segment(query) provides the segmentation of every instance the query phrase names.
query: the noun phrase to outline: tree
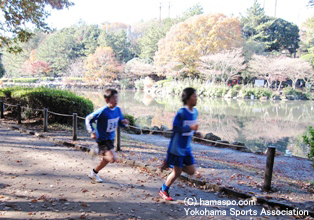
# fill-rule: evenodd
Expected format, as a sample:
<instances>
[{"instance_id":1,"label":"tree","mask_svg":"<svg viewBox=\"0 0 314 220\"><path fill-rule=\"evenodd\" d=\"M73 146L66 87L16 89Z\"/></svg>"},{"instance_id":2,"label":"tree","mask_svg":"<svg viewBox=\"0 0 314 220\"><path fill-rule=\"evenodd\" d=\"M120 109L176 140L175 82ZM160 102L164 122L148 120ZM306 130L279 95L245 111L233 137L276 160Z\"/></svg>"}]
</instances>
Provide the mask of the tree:
<instances>
[{"instance_id":1,"label":"tree","mask_svg":"<svg viewBox=\"0 0 314 220\"><path fill-rule=\"evenodd\" d=\"M308 82L313 79L314 73L313 74L313 69L310 63L304 60L300 59L296 59L285 57L283 57L277 61L278 63L277 65L282 67L282 71L285 73L286 77L290 79L292 81L292 85L295 90L296 86L297 80L302 79L306 82Z\"/></svg>"},{"instance_id":2,"label":"tree","mask_svg":"<svg viewBox=\"0 0 314 220\"><path fill-rule=\"evenodd\" d=\"M0 29L2 33L0 35L0 48L6 47L9 51L16 52L21 52L21 47L16 43L21 42L27 42L31 38L33 34L28 30L26 28L28 24L32 24L40 30L46 31L50 30L45 20L50 14L46 7L49 6L53 9L61 10L67 8L75 4L67 0L35 0L37 1L21 0L17 1L13 0L0 1L0 6L2 13L3 18L0 21Z\"/></svg>"},{"instance_id":3,"label":"tree","mask_svg":"<svg viewBox=\"0 0 314 220\"><path fill-rule=\"evenodd\" d=\"M71 77L81 77L83 78L87 70L86 67L86 62L83 58L79 58L75 60L70 64L65 72L64 76Z\"/></svg>"},{"instance_id":4,"label":"tree","mask_svg":"<svg viewBox=\"0 0 314 220\"><path fill-rule=\"evenodd\" d=\"M29 53L26 53L24 50L17 54L8 52L9 51L5 50L3 52L3 57L2 62L3 60L3 66L5 70L5 77L9 78L12 77L19 77L20 75L21 68L26 60L29 58Z\"/></svg>"},{"instance_id":5,"label":"tree","mask_svg":"<svg viewBox=\"0 0 314 220\"><path fill-rule=\"evenodd\" d=\"M242 29L243 36L247 39L249 39L253 37L259 33L259 31L258 29L261 24L267 22L268 20L266 15L265 14L264 10L259 3L255 0L253 6L247 9L246 14L246 16L241 15L241 19L240 21Z\"/></svg>"},{"instance_id":6,"label":"tree","mask_svg":"<svg viewBox=\"0 0 314 220\"><path fill-rule=\"evenodd\" d=\"M314 54L307 54L302 56L301 55L301 59L302 59L310 63L311 63L311 64L314 69Z\"/></svg>"},{"instance_id":7,"label":"tree","mask_svg":"<svg viewBox=\"0 0 314 220\"><path fill-rule=\"evenodd\" d=\"M158 48L158 43L160 39L164 38L169 30L173 25L177 23L177 19L172 19L166 18L168 19L163 19L161 23L159 21L155 20L151 21L151 25L145 32L143 36L144 37L141 37L139 41L139 45L141 53L139 57L143 59L150 60L150 62L153 62L153 59L156 52Z\"/></svg>"},{"instance_id":8,"label":"tree","mask_svg":"<svg viewBox=\"0 0 314 220\"><path fill-rule=\"evenodd\" d=\"M154 58L156 67L159 74L165 74L167 70L165 67L170 63L174 63L178 64L173 68L179 71L184 68L188 69L189 75L197 75L196 64L200 57L219 52L219 51L241 46L242 42L241 31L239 21L237 18L229 18L222 14L210 14L208 15L198 15L178 24L174 25L167 34L166 38L159 41L158 46L158 50Z\"/></svg>"},{"instance_id":9,"label":"tree","mask_svg":"<svg viewBox=\"0 0 314 220\"><path fill-rule=\"evenodd\" d=\"M118 33L122 31L127 31L128 29L128 25L124 23L118 22L109 23L111 22L104 22L106 23L102 24L102 29L106 31L106 33L112 34L113 33Z\"/></svg>"},{"instance_id":10,"label":"tree","mask_svg":"<svg viewBox=\"0 0 314 220\"><path fill-rule=\"evenodd\" d=\"M249 64L250 65L250 69L256 76L261 78L267 80L268 87L270 87L274 81L280 81L280 83L287 79L291 79L294 90L296 88L296 84L298 79L302 79L307 82L313 78L313 70L311 64L305 60L286 57L283 56L274 58L256 55L255 54Z\"/></svg>"},{"instance_id":11,"label":"tree","mask_svg":"<svg viewBox=\"0 0 314 220\"><path fill-rule=\"evenodd\" d=\"M193 16L202 14L205 12L203 12L204 10L202 6L198 3L192 6L192 7L188 9L184 12L183 12L182 16L180 16L178 20L181 22L186 20Z\"/></svg>"},{"instance_id":12,"label":"tree","mask_svg":"<svg viewBox=\"0 0 314 220\"><path fill-rule=\"evenodd\" d=\"M241 23L243 36L248 40L262 42L265 44L265 48L267 52L277 51L288 50L290 54L295 54L297 49L299 48L299 30L297 26L287 21L280 18L273 18L265 15L264 9L260 5L256 0L255 0L253 6L248 9L245 16L241 16Z\"/></svg>"},{"instance_id":13,"label":"tree","mask_svg":"<svg viewBox=\"0 0 314 220\"><path fill-rule=\"evenodd\" d=\"M258 36L257 35L255 39L264 42L266 47L266 51L279 51L288 50L290 54L295 54L297 50L299 47L299 40L300 42L299 35L299 30L298 26L280 18L273 18L268 22L261 26L262 32L263 33L262 37Z\"/></svg>"},{"instance_id":14,"label":"tree","mask_svg":"<svg viewBox=\"0 0 314 220\"><path fill-rule=\"evenodd\" d=\"M29 56L29 59L25 61L23 65L20 70L21 73L19 74L22 76L31 76L29 75L36 76L48 76L51 70L49 63L39 60L36 59L36 51L34 50L32 50Z\"/></svg>"},{"instance_id":15,"label":"tree","mask_svg":"<svg viewBox=\"0 0 314 220\"><path fill-rule=\"evenodd\" d=\"M139 40L139 45L141 53L140 53L139 57L143 59L147 59L153 62L154 56L156 52L158 49L158 43L161 39L166 37L166 33L169 31L172 26L180 22L183 22L193 16L203 14L203 8L200 4L196 4L190 8L185 11L182 15L177 18L172 19L170 18L163 19L160 23L160 21L156 19L149 22L151 23L149 27L144 33L143 37Z\"/></svg>"},{"instance_id":16,"label":"tree","mask_svg":"<svg viewBox=\"0 0 314 220\"><path fill-rule=\"evenodd\" d=\"M244 42L243 47L243 53L247 62L249 61L254 54L261 55L265 55L265 44L262 42L260 42L252 40L247 40L249 41Z\"/></svg>"},{"instance_id":17,"label":"tree","mask_svg":"<svg viewBox=\"0 0 314 220\"><path fill-rule=\"evenodd\" d=\"M314 6L314 0L309 0L308 6L310 7Z\"/></svg>"},{"instance_id":18,"label":"tree","mask_svg":"<svg viewBox=\"0 0 314 220\"><path fill-rule=\"evenodd\" d=\"M154 65L150 64L149 61L146 61L142 59L137 58L133 58L133 59L126 63L125 68L125 72L127 75L134 76L144 77L155 73L155 69Z\"/></svg>"},{"instance_id":19,"label":"tree","mask_svg":"<svg viewBox=\"0 0 314 220\"><path fill-rule=\"evenodd\" d=\"M314 53L314 16L313 16L309 18L303 23L302 22L301 31L301 41L303 45L302 52L305 52Z\"/></svg>"},{"instance_id":20,"label":"tree","mask_svg":"<svg viewBox=\"0 0 314 220\"><path fill-rule=\"evenodd\" d=\"M3 69L2 58L2 53L0 53L0 78L4 76L5 72L4 67Z\"/></svg>"},{"instance_id":21,"label":"tree","mask_svg":"<svg viewBox=\"0 0 314 220\"><path fill-rule=\"evenodd\" d=\"M19 43L19 47L23 50L19 53L11 53L7 50L3 50L3 62L4 68L6 71L5 75L7 76L5 77L19 77L21 73L21 69L25 62L25 61L29 59L32 52L33 51L44 41L47 36L46 34L38 30L34 30L34 34L32 38L27 42L21 43Z\"/></svg>"},{"instance_id":22,"label":"tree","mask_svg":"<svg viewBox=\"0 0 314 220\"><path fill-rule=\"evenodd\" d=\"M30 62L28 59L24 64L21 69L21 75L28 76L32 75L33 76L49 76L51 69L49 65L49 63L39 60L33 61L35 62Z\"/></svg>"},{"instance_id":23,"label":"tree","mask_svg":"<svg viewBox=\"0 0 314 220\"><path fill-rule=\"evenodd\" d=\"M74 35L78 44L79 49L80 47L81 54L87 56L94 53L96 49L99 45L98 41L99 35L100 37L101 29L97 26L99 25L88 25L84 22L83 21L71 27L74 29L75 33Z\"/></svg>"},{"instance_id":24,"label":"tree","mask_svg":"<svg viewBox=\"0 0 314 220\"><path fill-rule=\"evenodd\" d=\"M243 49L239 48L238 49L230 50L226 50L216 54L211 54L200 58L201 61L199 63L198 68L200 72L201 73L207 76L211 76L213 82L215 79L218 74L221 76L222 80L226 84L227 84L229 80L233 77L238 74L246 68L246 65L244 64L245 60L244 56L242 54L242 50Z\"/></svg>"},{"instance_id":25,"label":"tree","mask_svg":"<svg viewBox=\"0 0 314 220\"><path fill-rule=\"evenodd\" d=\"M279 81L278 90L280 90L282 83L288 79L288 77L285 70L285 66L283 65L281 61L284 58L282 57L275 57L271 59L270 69L271 73L271 80L276 82L276 86L278 81ZM270 84L267 85L270 86Z\"/></svg>"},{"instance_id":26,"label":"tree","mask_svg":"<svg viewBox=\"0 0 314 220\"><path fill-rule=\"evenodd\" d=\"M36 55L37 59L50 63L50 66L55 74L60 74L65 71L68 66L71 62L71 61L83 56L85 51L82 47L81 43L78 41L76 35L75 37L76 32L75 28L71 27L72 28L64 28L48 36L40 45L36 51Z\"/></svg>"},{"instance_id":27,"label":"tree","mask_svg":"<svg viewBox=\"0 0 314 220\"><path fill-rule=\"evenodd\" d=\"M272 59L269 57L258 55L253 55L253 56L250 62L249 63L249 69L253 76L263 79L265 79L267 82L268 87L270 87L274 79L272 69Z\"/></svg>"},{"instance_id":28,"label":"tree","mask_svg":"<svg viewBox=\"0 0 314 220\"><path fill-rule=\"evenodd\" d=\"M126 31L122 30L116 33L107 33L103 30L100 35L99 40L99 45L103 47L109 47L113 49L115 55L120 62L126 62L133 58L132 57L129 50L130 43L128 42L127 35Z\"/></svg>"},{"instance_id":29,"label":"tree","mask_svg":"<svg viewBox=\"0 0 314 220\"><path fill-rule=\"evenodd\" d=\"M114 55L112 48L108 47L101 47L101 46L96 49L95 53L88 56L87 58L86 65L87 71L85 75L85 77L88 81L92 81L102 83L106 83L111 82L116 79L117 79L119 73L122 72L122 69Z\"/></svg>"}]
</instances>

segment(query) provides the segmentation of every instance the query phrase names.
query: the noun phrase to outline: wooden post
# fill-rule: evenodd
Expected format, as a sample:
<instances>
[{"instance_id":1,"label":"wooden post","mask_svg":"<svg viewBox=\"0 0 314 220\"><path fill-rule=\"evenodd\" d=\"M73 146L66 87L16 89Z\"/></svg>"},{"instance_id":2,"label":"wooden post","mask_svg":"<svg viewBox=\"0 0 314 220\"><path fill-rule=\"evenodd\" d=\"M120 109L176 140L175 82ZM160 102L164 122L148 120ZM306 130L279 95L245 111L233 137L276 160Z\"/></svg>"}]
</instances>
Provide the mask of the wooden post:
<instances>
[{"instance_id":1,"label":"wooden post","mask_svg":"<svg viewBox=\"0 0 314 220\"><path fill-rule=\"evenodd\" d=\"M73 113L73 134L72 132L73 136L73 140L77 140L77 113Z\"/></svg>"},{"instance_id":2,"label":"wooden post","mask_svg":"<svg viewBox=\"0 0 314 220\"><path fill-rule=\"evenodd\" d=\"M43 114L43 118L44 132L47 132L48 130L48 110L49 109L45 108Z\"/></svg>"},{"instance_id":3,"label":"wooden post","mask_svg":"<svg viewBox=\"0 0 314 220\"><path fill-rule=\"evenodd\" d=\"M19 103L17 106L17 112L18 116L17 114L18 121L18 124L21 124L21 107Z\"/></svg>"},{"instance_id":4,"label":"wooden post","mask_svg":"<svg viewBox=\"0 0 314 220\"><path fill-rule=\"evenodd\" d=\"M118 125L117 130L117 138L116 142L117 148L116 146L116 151L121 151L121 138L120 140L121 136L121 129Z\"/></svg>"},{"instance_id":5,"label":"wooden post","mask_svg":"<svg viewBox=\"0 0 314 220\"><path fill-rule=\"evenodd\" d=\"M271 190L271 186L272 174L273 170L274 160L276 149L276 147L274 146L269 146L267 150L267 158L265 174L264 183L263 189L267 191Z\"/></svg>"},{"instance_id":6,"label":"wooden post","mask_svg":"<svg viewBox=\"0 0 314 220\"><path fill-rule=\"evenodd\" d=\"M4 118L4 103L1 99L0 104L0 118Z\"/></svg>"}]
</instances>

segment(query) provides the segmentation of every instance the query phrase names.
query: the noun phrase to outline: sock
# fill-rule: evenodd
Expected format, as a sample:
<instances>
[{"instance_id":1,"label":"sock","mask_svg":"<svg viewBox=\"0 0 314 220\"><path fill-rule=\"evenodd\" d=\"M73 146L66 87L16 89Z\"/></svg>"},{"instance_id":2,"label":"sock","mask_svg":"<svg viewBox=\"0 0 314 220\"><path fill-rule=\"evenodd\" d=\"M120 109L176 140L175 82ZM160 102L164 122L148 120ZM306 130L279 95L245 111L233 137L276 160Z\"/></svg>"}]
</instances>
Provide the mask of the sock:
<instances>
[{"instance_id":1,"label":"sock","mask_svg":"<svg viewBox=\"0 0 314 220\"><path fill-rule=\"evenodd\" d=\"M164 184L162 186L162 190L164 191L168 191L170 187L169 187Z\"/></svg>"},{"instance_id":2,"label":"sock","mask_svg":"<svg viewBox=\"0 0 314 220\"><path fill-rule=\"evenodd\" d=\"M99 173L94 170L96 169L93 169L93 172L97 174Z\"/></svg>"}]
</instances>

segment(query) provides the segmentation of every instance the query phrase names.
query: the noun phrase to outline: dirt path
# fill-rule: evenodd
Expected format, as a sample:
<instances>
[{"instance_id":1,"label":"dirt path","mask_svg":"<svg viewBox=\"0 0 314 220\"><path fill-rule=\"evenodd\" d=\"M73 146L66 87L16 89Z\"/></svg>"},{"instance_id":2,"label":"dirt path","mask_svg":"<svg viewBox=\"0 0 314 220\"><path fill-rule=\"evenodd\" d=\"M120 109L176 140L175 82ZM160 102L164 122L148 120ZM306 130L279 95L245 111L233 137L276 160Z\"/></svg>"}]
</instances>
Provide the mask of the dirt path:
<instances>
[{"instance_id":1,"label":"dirt path","mask_svg":"<svg viewBox=\"0 0 314 220\"><path fill-rule=\"evenodd\" d=\"M193 153L196 159L198 171L196 175L197 178L208 183L230 187L242 192L256 196L261 196L270 199L275 199L286 204L296 205L295 206L314 211L314 188L312 184L314 183L314 172L311 161L306 159L294 157L276 156L272 181L272 186L273 192L266 193L261 190L264 182L264 172L266 165L266 156L242 152L230 149L221 148L206 146L200 144L192 143ZM123 143L127 143L124 148L124 153L128 158L141 160L146 164L154 166L160 164L165 155L169 139L163 137L158 135L139 135L123 134L126 139Z\"/></svg>"},{"instance_id":2,"label":"dirt path","mask_svg":"<svg viewBox=\"0 0 314 220\"><path fill-rule=\"evenodd\" d=\"M250 213L256 211L259 215L264 207L259 205L241 206L224 206L220 205L204 206L184 206L185 197L207 200L237 202L240 200L225 197L224 195L202 191L179 182L172 188L173 195L177 198L176 202L168 203L159 200L157 191L163 182L162 178L154 174L147 173L137 168L133 168L120 163L110 165L99 174L106 180L104 184L94 184L86 175L97 162L99 158L93 159L86 153L62 146L58 146L51 142L4 128L0 126L0 158L1 162L0 169L0 218L7 219L37 219L41 218L76 219L80 218L93 219L172 219L190 219L195 216L186 215L186 209L202 211L206 209L220 215L208 216L213 219L251 219ZM293 217L280 217L268 216L261 218L274 219L288 219ZM247 215L238 216L230 215L241 211ZM200 219L204 216L196 216L196 219Z\"/></svg>"}]
</instances>

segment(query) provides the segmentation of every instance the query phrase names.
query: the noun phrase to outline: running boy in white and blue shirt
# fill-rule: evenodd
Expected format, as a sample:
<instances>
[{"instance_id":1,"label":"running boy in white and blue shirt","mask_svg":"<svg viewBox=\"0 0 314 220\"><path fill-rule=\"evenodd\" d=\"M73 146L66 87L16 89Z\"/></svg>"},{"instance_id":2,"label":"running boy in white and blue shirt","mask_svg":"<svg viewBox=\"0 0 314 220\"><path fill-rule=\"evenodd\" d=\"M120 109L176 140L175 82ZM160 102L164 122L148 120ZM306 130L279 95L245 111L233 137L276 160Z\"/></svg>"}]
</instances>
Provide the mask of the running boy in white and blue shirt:
<instances>
[{"instance_id":1,"label":"running boy in white and blue shirt","mask_svg":"<svg viewBox=\"0 0 314 220\"><path fill-rule=\"evenodd\" d=\"M107 89L105 92L104 97L107 103L107 106L105 106L88 115L85 120L87 129L91 134L91 138L96 140L98 146L97 153L102 156L102 160L96 168L92 169L88 176L95 181L100 183L104 181L99 177L98 172L102 169L109 163L114 163L117 159L116 155L114 151L114 141L116 128L119 126L124 127L129 123L127 119L124 119L121 109L117 106L118 102L118 92L114 89ZM95 121L96 123L96 129L92 126Z\"/></svg>"},{"instance_id":2,"label":"running boy in white and blue shirt","mask_svg":"<svg viewBox=\"0 0 314 220\"><path fill-rule=\"evenodd\" d=\"M184 88L182 95L182 100L185 106L178 111L174 119L173 124L173 134L169 146L168 145L167 157L163 164L162 168L165 168L169 166L173 166L173 171L167 178L166 182L162 186L158 194L164 199L170 201L174 200L169 196L169 189L176 179L181 175L182 171L192 176L195 172L195 162L194 158L192 154L190 143L194 134L198 128L197 120L198 112L194 107L197 103L197 99L196 90L193 88Z\"/></svg>"}]
</instances>

